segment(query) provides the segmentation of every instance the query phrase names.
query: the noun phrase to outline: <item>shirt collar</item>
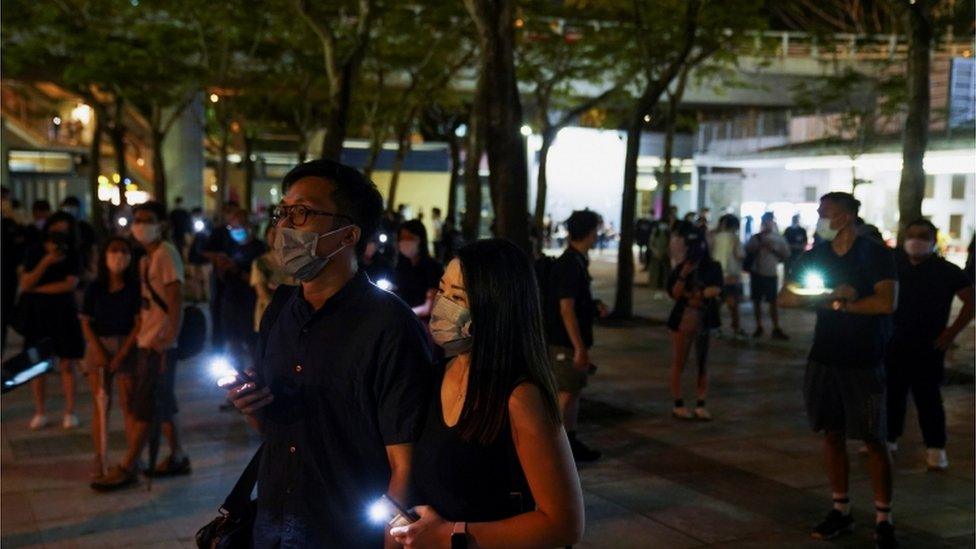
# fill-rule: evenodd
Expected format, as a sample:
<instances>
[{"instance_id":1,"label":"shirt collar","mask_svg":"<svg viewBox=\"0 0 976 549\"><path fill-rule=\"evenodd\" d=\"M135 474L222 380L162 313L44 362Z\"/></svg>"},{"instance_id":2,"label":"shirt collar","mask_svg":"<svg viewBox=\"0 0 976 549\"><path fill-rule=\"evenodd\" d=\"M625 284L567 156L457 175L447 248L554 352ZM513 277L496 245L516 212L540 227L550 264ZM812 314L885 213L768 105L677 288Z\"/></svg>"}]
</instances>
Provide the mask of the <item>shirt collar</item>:
<instances>
[{"instance_id":1,"label":"shirt collar","mask_svg":"<svg viewBox=\"0 0 976 549\"><path fill-rule=\"evenodd\" d=\"M339 291L328 299L320 309L316 311L303 297L303 287L299 284L299 290L294 294L293 309L302 321L306 321L314 319L353 303L370 284L369 278L361 268Z\"/></svg>"}]
</instances>

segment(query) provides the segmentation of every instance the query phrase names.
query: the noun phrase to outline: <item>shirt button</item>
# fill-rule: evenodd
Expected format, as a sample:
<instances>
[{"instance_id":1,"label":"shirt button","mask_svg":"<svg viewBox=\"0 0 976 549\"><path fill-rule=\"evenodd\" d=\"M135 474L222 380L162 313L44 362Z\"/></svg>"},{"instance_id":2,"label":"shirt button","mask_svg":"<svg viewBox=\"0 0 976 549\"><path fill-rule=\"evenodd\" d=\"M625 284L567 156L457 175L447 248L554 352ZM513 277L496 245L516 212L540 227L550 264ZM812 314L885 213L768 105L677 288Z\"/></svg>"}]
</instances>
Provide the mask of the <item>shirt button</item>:
<instances>
[{"instance_id":1,"label":"shirt button","mask_svg":"<svg viewBox=\"0 0 976 549\"><path fill-rule=\"evenodd\" d=\"M300 365L296 365L295 368L296 373L300 373L302 371L303 367L299 364Z\"/></svg>"},{"instance_id":2,"label":"shirt button","mask_svg":"<svg viewBox=\"0 0 976 549\"><path fill-rule=\"evenodd\" d=\"M295 454L297 450L295 446L291 446L289 449L290 453Z\"/></svg>"}]
</instances>

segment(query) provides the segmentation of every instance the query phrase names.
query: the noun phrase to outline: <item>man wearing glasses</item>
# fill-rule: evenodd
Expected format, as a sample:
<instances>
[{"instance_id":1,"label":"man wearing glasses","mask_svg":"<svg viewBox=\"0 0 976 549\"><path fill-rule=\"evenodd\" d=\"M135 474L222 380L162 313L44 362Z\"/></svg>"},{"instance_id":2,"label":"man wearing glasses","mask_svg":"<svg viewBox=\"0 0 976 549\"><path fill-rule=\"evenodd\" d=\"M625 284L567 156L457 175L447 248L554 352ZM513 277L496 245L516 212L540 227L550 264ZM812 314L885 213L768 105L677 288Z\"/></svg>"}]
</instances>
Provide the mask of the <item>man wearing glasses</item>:
<instances>
[{"instance_id":1,"label":"man wearing glasses","mask_svg":"<svg viewBox=\"0 0 976 549\"><path fill-rule=\"evenodd\" d=\"M258 510L253 533L255 547L303 546L380 547L384 542L384 532L368 522L368 504L385 493L402 502L406 497L412 443L419 433L430 392L430 356L424 330L408 307L395 296L376 287L358 267L358 258L379 222L383 204L376 187L357 170L325 159L300 164L284 177L285 196L273 215L277 233L272 248L284 270L300 282L298 287L279 287L261 322L255 372L230 389L227 396L265 438L258 477Z\"/></svg>"}]
</instances>

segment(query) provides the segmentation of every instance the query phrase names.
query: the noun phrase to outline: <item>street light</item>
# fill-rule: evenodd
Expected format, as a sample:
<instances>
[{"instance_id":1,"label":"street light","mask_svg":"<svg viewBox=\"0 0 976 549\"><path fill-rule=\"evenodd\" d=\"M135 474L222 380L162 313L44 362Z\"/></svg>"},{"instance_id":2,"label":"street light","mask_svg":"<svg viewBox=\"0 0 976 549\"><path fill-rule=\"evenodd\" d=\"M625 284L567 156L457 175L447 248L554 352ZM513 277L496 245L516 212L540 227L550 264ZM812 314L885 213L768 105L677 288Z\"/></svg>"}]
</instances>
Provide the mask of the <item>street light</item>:
<instances>
[{"instance_id":1,"label":"street light","mask_svg":"<svg viewBox=\"0 0 976 549\"><path fill-rule=\"evenodd\" d=\"M213 94L210 94L209 98L212 103L217 103L219 100L219 96L215 93L211 93Z\"/></svg>"}]
</instances>

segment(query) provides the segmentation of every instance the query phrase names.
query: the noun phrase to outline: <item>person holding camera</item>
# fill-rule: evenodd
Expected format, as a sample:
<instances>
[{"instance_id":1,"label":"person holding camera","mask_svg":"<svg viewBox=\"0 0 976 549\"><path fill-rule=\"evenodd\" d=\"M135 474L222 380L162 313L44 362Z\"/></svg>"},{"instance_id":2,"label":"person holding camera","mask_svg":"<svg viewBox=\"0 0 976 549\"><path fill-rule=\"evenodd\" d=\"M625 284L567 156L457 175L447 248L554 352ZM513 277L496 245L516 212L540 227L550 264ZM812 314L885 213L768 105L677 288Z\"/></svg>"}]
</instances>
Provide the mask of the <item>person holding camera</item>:
<instances>
[{"instance_id":1,"label":"person holding camera","mask_svg":"<svg viewBox=\"0 0 976 549\"><path fill-rule=\"evenodd\" d=\"M699 230L691 230L683 234L686 253L684 261L672 273L668 283L669 293L675 302L669 317L668 324L672 339L671 388L674 401L672 413L675 418L710 420L711 416L706 407L706 396L708 385L708 375L706 365L711 330L719 327L719 300L722 290L723 278L721 265L710 256L704 234ZM693 415L685 406L682 396L681 377L693 346L698 364L697 387L697 402Z\"/></svg>"},{"instance_id":2,"label":"person holding camera","mask_svg":"<svg viewBox=\"0 0 976 549\"><path fill-rule=\"evenodd\" d=\"M469 244L449 263L439 285L430 323L432 337L448 357L437 368L432 399L424 429L414 447L412 489L418 521L391 529L395 540L406 547L556 547L577 543L583 534L584 512L581 490L567 436L562 426L554 382L547 359L538 296L531 263L526 255L508 240L490 239Z\"/></svg>"},{"instance_id":3,"label":"person holding camera","mask_svg":"<svg viewBox=\"0 0 976 549\"><path fill-rule=\"evenodd\" d=\"M254 547L378 547L384 544L384 531L369 522L366 511L372 501L384 494L395 500L406 501L413 443L418 438L429 403L431 361L425 330L409 307L393 294L378 288L359 267L359 258L378 225L384 202L374 184L353 168L324 158L299 164L284 177L285 197L272 214L277 233L272 248L283 271L299 281L300 286L279 286L261 321L255 370L239 376L226 395L263 437L257 476L257 506L252 533Z\"/></svg>"},{"instance_id":4,"label":"person holding camera","mask_svg":"<svg viewBox=\"0 0 976 549\"><path fill-rule=\"evenodd\" d=\"M854 523L850 510L849 487L849 462L846 444L847 439L863 440L867 448L869 473L874 494L876 543L879 548L897 547L891 513L893 484L891 455L886 444L886 384L883 363L885 348L892 331L892 315L895 310L898 290L898 274L892 251L874 239L859 234L856 223L860 202L849 193L831 192L821 197L817 232L820 242L797 260L779 297L784 307L806 307L817 311L813 344L808 359L803 390L809 424L814 431L824 432L824 455L834 505L822 522L813 528L812 537L819 539L830 539L852 530Z\"/></svg>"},{"instance_id":5,"label":"person holding camera","mask_svg":"<svg viewBox=\"0 0 976 549\"><path fill-rule=\"evenodd\" d=\"M564 425L567 431L574 458L579 462L595 461L602 454L577 439L576 432L581 393L594 369L589 356L589 350L594 343L593 326L595 318L607 316L606 306L592 297L588 253L596 245L598 232L602 221L599 215L589 210L573 211L565 223L570 237L566 251L550 266L544 291L544 305L547 341L552 369L556 381Z\"/></svg>"},{"instance_id":6,"label":"person holding camera","mask_svg":"<svg viewBox=\"0 0 976 549\"><path fill-rule=\"evenodd\" d=\"M75 218L66 212L57 212L46 218L40 234L40 243L27 251L24 264L19 271L20 301L18 305L16 322L24 340L24 348L30 348L45 339L50 339L53 345L54 354L58 359L62 385L65 396L65 410L61 427L68 429L77 427L79 422L75 412L75 385L74 366L84 353L85 345L79 321L75 291L78 285L81 262L77 247L77 234ZM45 407L46 387L45 376L39 376L32 381L35 406L35 413L30 422L30 429L42 429L48 425Z\"/></svg>"}]
</instances>

